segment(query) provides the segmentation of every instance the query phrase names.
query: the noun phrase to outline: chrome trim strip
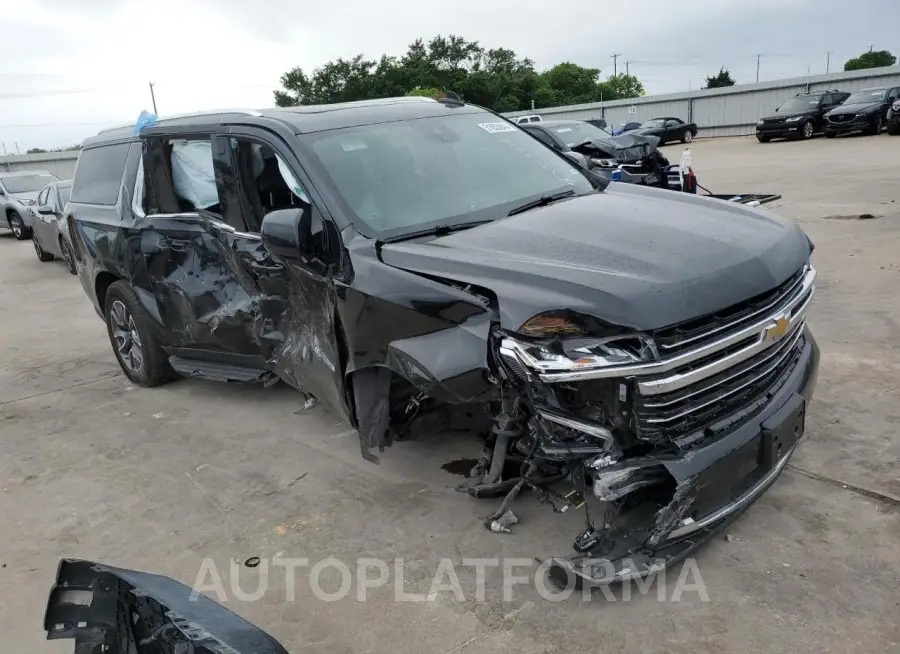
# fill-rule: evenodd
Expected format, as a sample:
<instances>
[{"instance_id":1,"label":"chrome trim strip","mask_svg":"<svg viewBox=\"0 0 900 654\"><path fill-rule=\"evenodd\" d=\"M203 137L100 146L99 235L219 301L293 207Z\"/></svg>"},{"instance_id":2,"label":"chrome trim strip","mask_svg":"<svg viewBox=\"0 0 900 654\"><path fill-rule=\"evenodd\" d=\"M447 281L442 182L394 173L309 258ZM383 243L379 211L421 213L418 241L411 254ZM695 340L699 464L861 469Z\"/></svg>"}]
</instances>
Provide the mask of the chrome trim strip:
<instances>
[{"instance_id":1,"label":"chrome trim strip","mask_svg":"<svg viewBox=\"0 0 900 654\"><path fill-rule=\"evenodd\" d=\"M673 405L705 392L717 386L731 381L747 374L774 358L779 356L779 363L786 353L795 346L802 332L805 322L802 322L793 332L783 339L781 343L773 347L773 351L767 356L751 366L735 373L721 380L714 386L707 386L692 392L682 395L672 400L661 402L642 402L640 407L644 408L655 409Z\"/></svg>"},{"instance_id":2,"label":"chrome trim strip","mask_svg":"<svg viewBox=\"0 0 900 654\"><path fill-rule=\"evenodd\" d=\"M652 396L671 392L691 385L709 377L724 371L770 348L772 344L766 342L763 335L760 340L732 354L686 373L673 375L662 379L647 381L639 381L637 387L641 396ZM805 325L805 313L797 323L791 325L787 334L782 339L797 337Z\"/></svg>"},{"instance_id":3,"label":"chrome trim strip","mask_svg":"<svg viewBox=\"0 0 900 654\"><path fill-rule=\"evenodd\" d=\"M814 293L816 273L815 268L810 268L803 280L803 291L788 304L772 314L720 339L658 362L612 367L579 368L574 370L561 367L559 362L536 359L527 352L524 345L513 338L503 338L502 347L514 351L525 366L538 373L540 380L548 383L659 374L667 372L712 354L756 335L756 342L724 360L726 364L715 370L707 370L707 375L684 377L691 380L679 385L664 386L663 380L641 384L642 394L648 395L664 393L682 387L748 358L772 346L765 339L765 330L776 319L783 316L789 318L788 331L798 322L803 320Z\"/></svg>"},{"instance_id":4,"label":"chrome trim strip","mask_svg":"<svg viewBox=\"0 0 900 654\"><path fill-rule=\"evenodd\" d=\"M682 347L686 344L706 338L716 333L734 327L737 323L747 322L760 315L776 309L779 305L783 304L788 305L792 300L796 299L797 295L802 293L802 287L804 283L805 277L811 267L808 263L804 268L804 272L798 278L790 287L790 288L764 307L745 316L739 319L707 331L702 334L679 341L677 344L667 345L659 345L660 349L665 350ZM798 287L801 289L798 294Z\"/></svg>"},{"instance_id":5,"label":"chrome trim strip","mask_svg":"<svg viewBox=\"0 0 900 654\"><path fill-rule=\"evenodd\" d=\"M702 529L722 519L746 506L765 491L768 486L785 467L796 448L795 444L781 459L772 470L767 473L758 483L733 502L723 507L698 521L688 518L682 521L682 526L675 529L667 535L667 540L677 539Z\"/></svg>"},{"instance_id":6,"label":"chrome trim strip","mask_svg":"<svg viewBox=\"0 0 900 654\"><path fill-rule=\"evenodd\" d=\"M738 392L751 385L774 370L786 359L793 353L793 347L802 335L802 331L798 331L791 344L786 351L783 351L778 359L764 370L742 384L703 403L694 405L678 414L661 418L645 418L641 421L650 424L664 424L685 416L711 405Z\"/></svg>"},{"instance_id":7,"label":"chrome trim strip","mask_svg":"<svg viewBox=\"0 0 900 654\"><path fill-rule=\"evenodd\" d=\"M545 409L538 409L537 412L540 417L550 422L579 431L598 438L605 441L612 441L612 436L611 431L603 427L564 416L555 413Z\"/></svg>"},{"instance_id":8,"label":"chrome trim strip","mask_svg":"<svg viewBox=\"0 0 900 654\"><path fill-rule=\"evenodd\" d=\"M165 219L179 219L190 218L194 219L198 222L204 222L214 224L218 229L229 232L233 235L254 240L262 240L261 234L239 231L229 224L223 221L207 215L202 216L198 213L190 212L182 213L161 213L148 215L147 218L151 220L160 218Z\"/></svg>"}]
</instances>

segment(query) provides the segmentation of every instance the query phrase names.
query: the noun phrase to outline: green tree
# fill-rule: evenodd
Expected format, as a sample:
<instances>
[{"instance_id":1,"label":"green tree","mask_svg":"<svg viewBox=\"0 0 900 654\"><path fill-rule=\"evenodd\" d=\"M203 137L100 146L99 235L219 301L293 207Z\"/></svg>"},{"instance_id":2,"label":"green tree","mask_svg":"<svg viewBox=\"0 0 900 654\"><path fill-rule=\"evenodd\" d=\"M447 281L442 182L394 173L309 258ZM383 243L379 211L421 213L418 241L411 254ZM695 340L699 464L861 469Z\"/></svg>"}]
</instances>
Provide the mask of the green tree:
<instances>
[{"instance_id":1,"label":"green tree","mask_svg":"<svg viewBox=\"0 0 900 654\"><path fill-rule=\"evenodd\" d=\"M40 148L32 148L28 150L27 150L26 154L46 153L48 151L47 150Z\"/></svg>"},{"instance_id":2,"label":"green tree","mask_svg":"<svg viewBox=\"0 0 900 654\"><path fill-rule=\"evenodd\" d=\"M600 71L566 61L540 73L535 71L533 62L506 48L486 49L457 35L437 36L427 41L420 38L411 43L402 57L383 56L376 62L359 55L349 60L339 59L327 63L309 73L297 67L281 76L282 89L275 92L276 106L305 105L408 95L432 95L450 89L466 101L502 112L529 108L532 102L538 107L642 95L643 87L634 76L621 75L603 82L599 81Z\"/></svg>"},{"instance_id":3,"label":"green tree","mask_svg":"<svg viewBox=\"0 0 900 654\"><path fill-rule=\"evenodd\" d=\"M706 77L706 84L704 88L708 89L728 87L735 85L735 81L731 76L729 71L723 67L721 67L719 72L715 75Z\"/></svg>"},{"instance_id":4,"label":"green tree","mask_svg":"<svg viewBox=\"0 0 900 654\"><path fill-rule=\"evenodd\" d=\"M857 57L849 59L844 65L844 70L847 71L857 70L894 65L897 61L897 57L893 55L887 50L882 50L878 51L871 51L865 52Z\"/></svg>"}]
</instances>

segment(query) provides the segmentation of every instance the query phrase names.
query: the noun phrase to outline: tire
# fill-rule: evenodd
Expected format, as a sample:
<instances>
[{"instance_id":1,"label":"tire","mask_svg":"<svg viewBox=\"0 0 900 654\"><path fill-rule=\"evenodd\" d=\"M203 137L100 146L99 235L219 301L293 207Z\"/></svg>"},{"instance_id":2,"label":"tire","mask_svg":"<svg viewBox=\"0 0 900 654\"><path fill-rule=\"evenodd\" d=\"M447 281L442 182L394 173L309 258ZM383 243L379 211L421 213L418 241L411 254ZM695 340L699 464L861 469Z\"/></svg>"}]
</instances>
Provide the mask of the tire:
<instances>
[{"instance_id":1,"label":"tire","mask_svg":"<svg viewBox=\"0 0 900 654\"><path fill-rule=\"evenodd\" d=\"M814 126L812 121L807 121L801 126L800 130L801 138L804 140L809 140L814 136L815 130Z\"/></svg>"},{"instance_id":2,"label":"tire","mask_svg":"<svg viewBox=\"0 0 900 654\"><path fill-rule=\"evenodd\" d=\"M17 240L27 240L31 235L31 231L25 224L18 212L14 211L14 210L9 212L8 217L9 226Z\"/></svg>"},{"instance_id":3,"label":"tire","mask_svg":"<svg viewBox=\"0 0 900 654\"><path fill-rule=\"evenodd\" d=\"M882 129L883 125L883 117L879 112L875 117L871 126L870 131L870 135L879 135Z\"/></svg>"},{"instance_id":4,"label":"tire","mask_svg":"<svg viewBox=\"0 0 900 654\"><path fill-rule=\"evenodd\" d=\"M35 234L32 239L35 252L39 261L44 262L49 262L54 260L54 255L43 250Z\"/></svg>"},{"instance_id":5,"label":"tire","mask_svg":"<svg viewBox=\"0 0 900 654\"><path fill-rule=\"evenodd\" d=\"M683 132L681 138L681 143L689 143L692 141L693 135L692 131L688 129Z\"/></svg>"},{"instance_id":6,"label":"tire","mask_svg":"<svg viewBox=\"0 0 900 654\"><path fill-rule=\"evenodd\" d=\"M61 236L59 239L60 250L63 256L63 259L70 274L75 275L77 274L77 270L74 255L71 248L65 240Z\"/></svg>"},{"instance_id":7,"label":"tire","mask_svg":"<svg viewBox=\"0 0 900 654\"><path fill-rule=\"evenodd\" d=\"M151 319L141 305L136 295L128 282L120 280L110 285L106 295L104 311L110 342L116 357L125 375L135 384L145 387L154 387L174 378L174 372L169 364L167 356L160 346L151 328Z\"/></svg>"},{"instance_id":8,"label":"tire","mask_svg":"<svg viewBox=\"0 0 900 654\"><path fill-rule=\"evenodd\" d=\"M900 135L900 121L893 120L888 122L887 127L887 133L890 135Z\"/></svg>"},{"instance_id":9,"label":"tire","mask_svg":"<svg viewBox=\"0 0 900 654\"><path fill-rule=\"evenodd\" d=\"M771 140L769 136L761 135L757 135L757 140L761 143L767 143Z\"/></svg>"}]
</instances>

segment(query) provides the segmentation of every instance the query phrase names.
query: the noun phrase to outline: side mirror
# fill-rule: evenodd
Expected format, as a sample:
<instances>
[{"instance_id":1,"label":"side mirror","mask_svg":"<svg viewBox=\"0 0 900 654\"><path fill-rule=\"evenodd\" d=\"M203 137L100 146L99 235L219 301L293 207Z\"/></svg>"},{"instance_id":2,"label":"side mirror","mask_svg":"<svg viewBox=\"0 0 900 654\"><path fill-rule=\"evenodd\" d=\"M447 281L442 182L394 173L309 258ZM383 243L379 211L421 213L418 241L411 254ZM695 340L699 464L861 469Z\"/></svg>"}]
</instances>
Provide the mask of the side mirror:
<instances>
[{"instance_id":1,"label":"side mirror","mask_svg":"<svg viewBox=\"0 0 900 654\"><path fill-rule=\"evenodd\" d=\"M52 207L48 205L42 205L37 208L37 213L45 215L52 215L55 213Z\"/></svg>"},{"instance_id":2,"label":"side mirror","mask_svg":"<svg viewBox=\"0 0 900 654\"><path fill-rule=\"evenodd\" d=\"M292 261L304 261L311 245L311 207L307 207L276 210L265 215L261 227L261 234L263 242L270 254L277 259Z\"/></svg>"},{"instance_id":3,"label":"side mirror","mask_svg":"<svg viewBox=\"0 0 900 654\"><path fill-rule=\"evenodd\" d=\"M581 168L588 169L589 167L588 161L586 156L580 153L572 151L568 151L563 154Z\"/></svg>"}]
</instances>

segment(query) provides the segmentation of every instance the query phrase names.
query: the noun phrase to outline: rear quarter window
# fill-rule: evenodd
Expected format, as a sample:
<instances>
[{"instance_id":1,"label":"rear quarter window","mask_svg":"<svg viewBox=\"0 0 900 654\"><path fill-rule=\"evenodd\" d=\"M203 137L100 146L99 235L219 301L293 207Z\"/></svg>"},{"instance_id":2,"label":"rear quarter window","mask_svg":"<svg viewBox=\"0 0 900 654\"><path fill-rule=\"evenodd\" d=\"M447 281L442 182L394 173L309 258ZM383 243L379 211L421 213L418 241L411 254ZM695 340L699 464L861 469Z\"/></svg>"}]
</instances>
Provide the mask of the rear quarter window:
<instances>
[{"instance_id":1,"label":"rear quarter window","mask_svg":"<svg viewBox=\"0 0 900 654\"><path fill-rule=\"evenodd\" d=\"M121 143L112 145L96 147L82 151L79 157L72 186L71 201L77 203L105 205L113 205L117 200L130 144Z\"/></svg>"}]
</instances>

